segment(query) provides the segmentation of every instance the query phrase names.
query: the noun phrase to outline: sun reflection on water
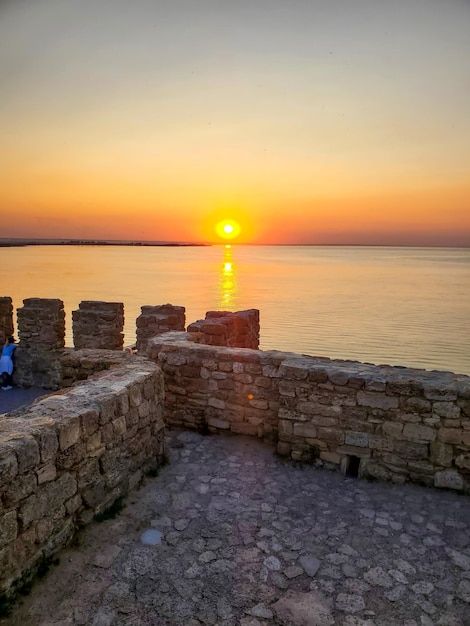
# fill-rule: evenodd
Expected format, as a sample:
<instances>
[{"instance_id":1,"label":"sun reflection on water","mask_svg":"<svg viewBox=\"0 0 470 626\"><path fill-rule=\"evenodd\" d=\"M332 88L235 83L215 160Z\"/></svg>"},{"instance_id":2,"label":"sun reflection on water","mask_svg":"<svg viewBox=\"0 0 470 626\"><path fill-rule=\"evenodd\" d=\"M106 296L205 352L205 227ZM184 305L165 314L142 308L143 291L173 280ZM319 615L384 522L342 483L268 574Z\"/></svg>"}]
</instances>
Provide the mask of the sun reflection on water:
<instances>
[{"instance_id":1,"label":"sun reflection on water","mask_svg":"<svg viewBox=\"0 0 470 626\"><path fill-rule=\"evenodd\" d=\"M238 290L236 269L233 257L233 250L231 244L226 244L224 250L224 254L220 272L219 283L219 305L224 310L235 310Z\"/></svg>"}]
</instances>

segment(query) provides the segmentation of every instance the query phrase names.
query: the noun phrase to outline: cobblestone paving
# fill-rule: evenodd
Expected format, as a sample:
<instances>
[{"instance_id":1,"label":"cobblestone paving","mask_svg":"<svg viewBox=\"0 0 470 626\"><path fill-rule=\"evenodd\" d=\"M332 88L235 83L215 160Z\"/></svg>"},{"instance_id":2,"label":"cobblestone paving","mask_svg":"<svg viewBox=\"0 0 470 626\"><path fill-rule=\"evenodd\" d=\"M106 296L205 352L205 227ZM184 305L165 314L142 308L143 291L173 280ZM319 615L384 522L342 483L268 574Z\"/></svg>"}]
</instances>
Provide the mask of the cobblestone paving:
<instances>
[{"instance_id":1,"label":"cobblestone paving","mask_svg":"<svg viewBox=\"0 0 470 626\"><path fill-rule=\"evenodd\" d=\"M370 483L323 470L296 466L275 457L272 448L252 438L211 436L175 431L169 435L170 464L128 500L126 508L116 519L93 525L82 533L80 546L62 553L60 563L42 579L10 618L0 623L15 626L61 626L70 625L115 626L193 626L204 624L227 626L257 626L276 623L288 626L470 626L470 500L452 493L411 486ZM148 528L160 531L164 537L158 545L145 545L141 537Z\"/></svg>"}]
</instances>

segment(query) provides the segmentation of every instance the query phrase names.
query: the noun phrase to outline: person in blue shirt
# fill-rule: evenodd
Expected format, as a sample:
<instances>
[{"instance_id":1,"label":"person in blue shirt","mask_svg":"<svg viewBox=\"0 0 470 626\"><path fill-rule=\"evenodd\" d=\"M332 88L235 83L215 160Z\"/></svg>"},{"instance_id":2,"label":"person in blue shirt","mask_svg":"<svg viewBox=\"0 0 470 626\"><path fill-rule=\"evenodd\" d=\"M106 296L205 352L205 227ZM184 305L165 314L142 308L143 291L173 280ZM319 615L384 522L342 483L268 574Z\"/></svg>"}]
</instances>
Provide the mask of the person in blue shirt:
<instances>
[{"instance_id":1,"label":"person in blue shirt","mask_svg":"<svg viewBox=\"0 0 470 626\"><path fill-rule=\"evenodd\" d=\"M0 375L2 387L0 388L3 390L12 390L12 375L14 367L14 353L17 346L14 337L9 337L6 341L1 353L0 362Z\"/></svg>"}]
</instances>

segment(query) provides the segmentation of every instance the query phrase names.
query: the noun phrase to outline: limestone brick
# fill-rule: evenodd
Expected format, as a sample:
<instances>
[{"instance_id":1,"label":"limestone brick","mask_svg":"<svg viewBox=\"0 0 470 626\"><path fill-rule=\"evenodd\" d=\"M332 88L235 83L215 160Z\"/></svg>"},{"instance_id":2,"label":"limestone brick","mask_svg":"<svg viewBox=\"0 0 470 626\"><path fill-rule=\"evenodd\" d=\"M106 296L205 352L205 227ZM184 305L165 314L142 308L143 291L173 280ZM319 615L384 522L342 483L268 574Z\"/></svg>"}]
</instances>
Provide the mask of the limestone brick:
<instances>
[{"instance_id":1,"label":"limestone brick","mask_svg":"<svg viewBox=\"0 0 470 626\"><path fill-rule=\"evenodd\" d=\"M444 418L449 419L460 419L461 411L460 407L453 403L449 402L434 402L432 407L433 415Z\"/></svg>"},{"instance_id":2,"label":"limestone brick","mask_svg":"<svg viewBox=\"0 0 470 626\"><path fill-rule=\"evenodd\" d=\"M442 442L447 443L457 444L462 443L462 430L458 428L440 428L438 431L437 439Z\"/></svg>"},{"instance_id":3,"label":"limestone brick","mask_svg":"<svg viewBox=\"0 0 470 626\"><path fill-rule=\"evenodd\" d=\"M460 491L463 489L463 478L457 471L453 470L444 470L435 474L434 485L439 488L445 488Z\"/></svg>"},{"instance_id":4,"label":"limestone brick","mask_svg":"<svg viewBox=\"0 0 470 626\"><path fill-rule=\"evenodd\" d=\"M308 438L316 438L318 430L315 426L309 424L301 423L295 423L293 426L293 435ZM289 422L286 424L290 424Z\"/></svg>"},{"instance_id":5,"label":"limestone brick","mask_svg":"<svg viewBox=\"0 0 470 626\"><path fill-rule=\"evenodd\" d=\"M394 396L388 396L382 393L376 392L359 391L357 395L358 404L361 406L366 406L374 408L384 409L385 410L398 408L399 404L399 399Z\"/></svg>"},{"instance_id":6,"label":"limestone brick","mask_svg":"<svg viewBox=\"0 0 470 626\"><path fill-rule=\"evenodd\" d=\"M408 440L412 441L423 442L433 442L436 438L436 430L428 426L417 424L411 424L407 423L404 427L403 432L403 437Z\"/></svg>"},{"instance_id":7,"label":"limestone brick","mask_svg":"<svg viewBox=\"0 0 470 626\"><path fill-rule=\"evenodd\" d=\"M80 438L80 419L77 415L73 417L70 417L67 421L58 425L59 444L60 450L64 450L75 444L79 442Z\"/></svg>"},{"instance_id":8,"label":"limestone brick","mask_svg":"<svg viewBox=\"0 0 470 626\"><path fill-rule=\"evenodd\" d=\"M0 525L0 548L13 541L17 538L18 534L18 530L17 513L15 509L6 513L0 517L1 522Z\"/></svg>"},{"instance_id":9,"label":"limestone brick","mask_svg":"<svg viewBox=\"0 0 470 626\"><path fill-rule=\"evenodd\" d=\"M390 437L398 439L402 438L404 426L402 423L396 422L384 422L382 426L382 432L386 435L390 436Z\"/></svg>"},{"instance_id":10,"label":"limestone brick","mask_svg":"<svg viewBox=\"0 0 470 626\"><path fill-rule=\"evenodd\" d=\"M367 433L350 431L345 431L345 444L354 446L365 447L369 447L369 437Z\"/></svg>"}]
</instances>

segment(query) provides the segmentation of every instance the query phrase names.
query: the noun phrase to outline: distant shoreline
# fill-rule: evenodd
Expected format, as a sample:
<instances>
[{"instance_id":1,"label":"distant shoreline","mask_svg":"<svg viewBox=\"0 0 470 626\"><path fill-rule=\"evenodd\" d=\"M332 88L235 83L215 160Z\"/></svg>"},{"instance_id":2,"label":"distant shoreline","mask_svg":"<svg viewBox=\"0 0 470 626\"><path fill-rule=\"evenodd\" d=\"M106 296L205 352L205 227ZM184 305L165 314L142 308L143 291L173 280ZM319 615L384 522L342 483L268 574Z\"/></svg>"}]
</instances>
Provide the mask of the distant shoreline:
<instances>
[{"instance_id":1,"label":"distant shoreline","mask_svg":"<svg viewBox=\"0 0 470 626\"><path fill-rule=\"evenodd\" d=\"M179 247L202 246L210 246L213 244L204 243L182 242L162 242L152 241L130 240L109 240L87 239L42 239L26 238L22 239L4 238L0 240L0 247L19 247L45 245L58 245L62 246L66 245L77 246L142 246Z\"/></svg>"}]
</instances>

